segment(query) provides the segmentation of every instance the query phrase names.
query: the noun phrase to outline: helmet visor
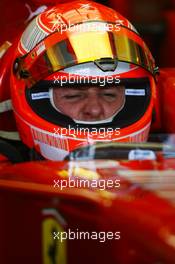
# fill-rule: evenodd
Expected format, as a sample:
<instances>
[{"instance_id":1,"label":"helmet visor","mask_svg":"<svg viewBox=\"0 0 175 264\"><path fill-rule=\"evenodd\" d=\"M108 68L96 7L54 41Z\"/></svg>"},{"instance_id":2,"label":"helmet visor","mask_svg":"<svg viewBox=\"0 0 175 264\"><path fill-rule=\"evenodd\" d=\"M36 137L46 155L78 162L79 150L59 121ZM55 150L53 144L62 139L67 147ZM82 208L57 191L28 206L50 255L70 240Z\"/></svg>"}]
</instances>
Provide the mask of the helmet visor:
<instances>
[{"instance_id":1,"label":"helmet visor","mask_svg":"<svg viewBox=\"0 0 175 264\"><path fill-rule=\"evenodd\" d=\"M111 29L113 30L99 30L94 31L89 29L82 32L76 31L63 33L57 32L51 35L38 44L33 50L24 57L19 59L19 72L20 77L25 78L27 82L27 86L30 87L40 80L44 79L53 73L78 64L89 62L95 62L102 59L112 59L117 61L121 61L134 64L144 68L153 74L155 66L153 57L145 44L137 34L123 27L119 27L120 30Z\"/></svg>"}]
</instances>

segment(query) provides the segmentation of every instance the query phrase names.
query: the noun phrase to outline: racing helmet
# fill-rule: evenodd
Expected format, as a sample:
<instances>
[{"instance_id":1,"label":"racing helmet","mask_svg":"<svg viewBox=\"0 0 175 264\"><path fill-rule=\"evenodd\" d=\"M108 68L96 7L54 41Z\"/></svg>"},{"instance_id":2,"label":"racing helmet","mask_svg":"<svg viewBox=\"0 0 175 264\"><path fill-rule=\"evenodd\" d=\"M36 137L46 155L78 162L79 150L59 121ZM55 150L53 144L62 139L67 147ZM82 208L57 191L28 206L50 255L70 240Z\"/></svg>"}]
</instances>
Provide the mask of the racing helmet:
<instances>
[{"instance_id":1,"label":"racing helmet","mask_svg":"<svg viewBox=\"0 0 175 264\"><path fill-rule=\"evenodd\" d=\"M149 50L137 31L127 19L112 9L95 2L87 1L75 1L70 3L60 4L46 10L32 20L19 39L15 53L11 78L11 90L12 102L18 129L21 139L29 148L33 148L45 158L52 160L61 160L72 151L82 146L96 142L116 141L121 142L142 142L147 140L150 128L155 92L155 82L154 78L156 70L154 60ZM93 90L97 100L108 100L106 109L112 108L107 114L96 118L84 118L83 114L85 107L77 108L77 116L73 114L78 104L73 95L68 93L77 90L76 95L86 96L86 103L90 104L89 109L93 111L92 101L89 96L89 91ZM115 97L120 99L117 108L113 102L114 89L116 92ZM62 98L70 100L66 112ZM59 97L59 93L63 94Z\"/></svg>"}]
</instances>

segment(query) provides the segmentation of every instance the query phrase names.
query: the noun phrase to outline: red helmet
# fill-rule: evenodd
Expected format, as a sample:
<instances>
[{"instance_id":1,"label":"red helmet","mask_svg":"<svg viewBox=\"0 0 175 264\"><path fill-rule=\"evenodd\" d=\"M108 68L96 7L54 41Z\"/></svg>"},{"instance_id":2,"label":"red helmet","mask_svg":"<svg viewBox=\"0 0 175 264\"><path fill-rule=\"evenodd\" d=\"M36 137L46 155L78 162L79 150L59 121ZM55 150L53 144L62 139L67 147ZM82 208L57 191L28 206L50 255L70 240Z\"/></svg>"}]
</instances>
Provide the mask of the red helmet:
<instances>
[{"instance_id":1,"label":"red helmet","mask_svg":"<svg viewBox=\"0 0 175 264\"><path fill-rule=\"evenodd\" d=\"M88 1L75 1L70 3L60 4L38 15L28 26L20 38L14 59L14 63L11 78L11 90L13 107L21 139L30 148L34 147L41 155L48 159L55 160L63 159L67 154L78 147L100 141L141 142L147 140L151 122L153 103L155 95L155 67L154 60L149 50L135 29L129 21L113 10L100 4ZM85 111L95 111L92 105L93 97L86 98L86 105L78 109L75 95L69 94L70 89L78 89L78 97L84 96L93 87L93 92L97 99L103 97L107 98L107 110L114 106L114 98L105 89L116 89L115 98L120 94L120 106L112 109L109 113L96 119L84 119L84 111L87 106L90 110ZM63 98L70 101L66 112ZM62 99L54 99L59 96L60 90L63 94ZM74 114L77 107L77 116Z\"/></svg>"}]
</instances>

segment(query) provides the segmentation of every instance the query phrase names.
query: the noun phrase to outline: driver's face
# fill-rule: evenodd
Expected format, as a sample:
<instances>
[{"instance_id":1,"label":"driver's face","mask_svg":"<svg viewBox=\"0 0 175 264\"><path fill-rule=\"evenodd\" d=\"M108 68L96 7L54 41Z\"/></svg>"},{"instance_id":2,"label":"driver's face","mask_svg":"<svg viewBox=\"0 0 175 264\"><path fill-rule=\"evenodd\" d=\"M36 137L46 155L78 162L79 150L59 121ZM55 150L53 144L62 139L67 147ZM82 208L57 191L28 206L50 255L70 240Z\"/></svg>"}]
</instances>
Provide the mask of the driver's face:
<instances>
[{"instance_id":1,"label":"driver's face","mask_svg":"<svg viewBox=\"0 0 175 264\"><path fill-rule=\"evenodd\" d=\"M82 88L78 87L74 88L70 87L63 88L53 89L53 98L55 106L64 114L68 116L73 119L84 121L98 121L103 120L109 118L123 107L125 102L125 91L124 86L114 86L108 87L92 86L90 87L86 86Z\"/></svg>"}]
</instances>

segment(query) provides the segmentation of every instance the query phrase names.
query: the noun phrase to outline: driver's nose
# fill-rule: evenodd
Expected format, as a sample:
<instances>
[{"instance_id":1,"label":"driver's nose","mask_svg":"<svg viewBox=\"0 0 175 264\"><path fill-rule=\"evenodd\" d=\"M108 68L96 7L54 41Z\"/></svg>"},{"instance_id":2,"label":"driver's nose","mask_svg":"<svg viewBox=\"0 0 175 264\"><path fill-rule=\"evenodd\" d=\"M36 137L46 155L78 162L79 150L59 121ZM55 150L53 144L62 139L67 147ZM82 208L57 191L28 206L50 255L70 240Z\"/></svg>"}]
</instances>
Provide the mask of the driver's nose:
<instances>
[{"instance_id":1,"label":"driver's nose","mask_svg":"<svg viewBox=\"0 0 175 264\"><path fill-rule=\"evenodd\" d=\"M98 94L96 95L92 95L94 96L89 97L84 107L83 112L83 116L87 121L92 120L92 121L96 121L100 120L104 118L104 111L103 106L98 95Z\"/></svg>"}]
</instances>

